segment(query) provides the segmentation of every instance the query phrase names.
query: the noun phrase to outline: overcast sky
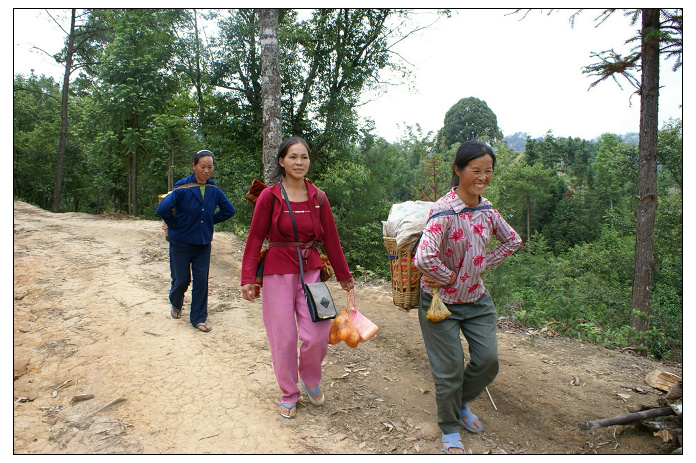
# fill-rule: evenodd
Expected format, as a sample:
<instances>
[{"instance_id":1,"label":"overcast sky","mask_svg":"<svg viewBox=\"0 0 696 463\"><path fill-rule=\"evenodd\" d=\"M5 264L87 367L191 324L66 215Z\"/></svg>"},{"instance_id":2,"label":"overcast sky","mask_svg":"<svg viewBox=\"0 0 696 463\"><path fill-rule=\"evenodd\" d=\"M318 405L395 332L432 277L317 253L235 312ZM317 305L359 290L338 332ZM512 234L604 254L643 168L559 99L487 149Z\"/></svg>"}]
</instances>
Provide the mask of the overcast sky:
<instances>
[{"instance_id":1,"label":"overcast sky","mask_svg":"<svg viewBox=\"0 0 696 463\"><path fill-rule=\"evenodd\" d=\"M484 101L497 116L499 125L505 136L524 131L533 137L543 136L550 130L557 136L570 136L590 139L607 132L621 134L638 131L640 100L637 96L630 98L634 89L621 80L622 90L612 81L606 81L588 91L593 79L582 73L582 67L592 63L591 53L614 48L618 51L628 51L625 41L634 35L639 25L631 28L629 19L618 13L595 29L598 10L586 10L577 18L574 29L568 21L574 10L562 10L549 15L545 12L531 11L524 20L522 15L505 15L514 10L492 9L453 10L452 18L443 18L422 33L401 43L398 48L401 55L416 66L411 90L404 86L390 89L386 95L364 107L361 113L374 119L378 133L389 141L403 133L399 126L420 124L425 131L436 131L442 128L445 112L461 98L474 97ZM671 72L671 62L662 68L661 84L665 86L660 93L660 121L681 117L682 91L682 71Z\"/></svg>"},{"instance_id":2,"label":"overcast sky","mask_svg":"<svg viewBox=\"0 0 696 463\"><path fill-rule=\"evenodd\" d=\"M622 80L623 90L610 80L588 91L592 78L582 73L582 67L592 63L591 53L614 48L625 53L629 48L623 43L634 35L639 25L631 26L629 19L618 12L598 28L594 20L599 10L586 10L577 18L574 29L568 21L574 10L563 10L548 14L537 10L530 12L524 20L521 14L505 16L511 9L453 9L452 18L441 18L432 26L402 42L394 48L408 63L413 75L411 81L389 88L387 93L361 107L358 113L375 121L376 134L392 142L404 134L405 127L420 124L425 133L441 129L446 111L461 98L474 97L485 101L498 118L498 124L505 136L524 131L533 137L544 136L550 129L556 137L576 137L592 139L606 132L621 134L638 131L640 99L632 94L634 89ZM64 34L41 9L14 9L14 73L28 74L32 68L36 74L44 73L62 81L62 68L45 55L31 47L35 46L51 54L59 51L63 43ZM671 72L672 61L662 67L660 99L660 127L666 119L682 117L682 71ZM423 24L431 23L435 17L427 10L417 10L413 17Z\"/></svg>"}]
</instances>

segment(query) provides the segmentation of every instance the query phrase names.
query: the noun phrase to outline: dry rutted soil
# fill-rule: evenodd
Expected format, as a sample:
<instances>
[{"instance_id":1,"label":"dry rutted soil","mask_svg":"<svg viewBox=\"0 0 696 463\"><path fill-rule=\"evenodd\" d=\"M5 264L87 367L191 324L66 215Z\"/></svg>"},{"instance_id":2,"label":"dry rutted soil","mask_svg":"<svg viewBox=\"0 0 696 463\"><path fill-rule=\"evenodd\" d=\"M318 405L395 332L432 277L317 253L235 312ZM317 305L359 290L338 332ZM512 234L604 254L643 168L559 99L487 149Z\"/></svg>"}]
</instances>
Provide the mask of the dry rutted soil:
<instances>
[{"instance_id":1,"label":"dry rutted soil","mask_svg":"<svg viewBox=\"0 0 696 463\"><path fill-rule=\"evenodd\" d=\"M181 321L170 318L167 296L169 283L168 250L159 222L72 213L53 214L21 202L14 201L13 358L13 449L16 454L112 453L175 454L441 454L433 384L415 311L403 311L392 304L390 287L382 281L360 284L356 290L357 307L381 328L375 338L353 350L342 343L329 348L322 384L327 400L323 407L314 407L303 395L295 420L283 420L276 411L279 398L258 303L243 301L238 287L243 242L229 233L215 233L210 274L209 319L214 331L206 334L191 328L186 307ZM645 374L658 367L681 375L682 371L641 358L582 343L500 327L499 336L501 372L492 385L471 406L481 419L485 430L477 435L461 432L469 454L659 454L671 451L660 439L631 425L581 431L578 422L626 413L628 405L653 404L660 393L654 389L643 395L631 392L627 387L642 386ZM345 297L336 281L329 285L340 306Z\"/></svg>"}]
</instances>

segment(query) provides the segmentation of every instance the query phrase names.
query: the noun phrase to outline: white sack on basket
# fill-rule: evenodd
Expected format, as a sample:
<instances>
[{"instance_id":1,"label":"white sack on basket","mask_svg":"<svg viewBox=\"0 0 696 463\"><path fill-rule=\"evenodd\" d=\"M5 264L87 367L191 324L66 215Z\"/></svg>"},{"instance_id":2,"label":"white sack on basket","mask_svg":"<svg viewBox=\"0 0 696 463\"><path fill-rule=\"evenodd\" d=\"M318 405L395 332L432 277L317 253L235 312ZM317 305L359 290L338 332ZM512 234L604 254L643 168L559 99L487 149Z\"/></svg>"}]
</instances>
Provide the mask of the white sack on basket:
<instances>
[{"instance_id":1,"label":"white sack on basket","mask_svg":"<svg viewBox=\"0 0 696 463\"><path fill-rule=\"evenodd\" d=\"M392 205L387 222L384 226L385 235L396 239L397 247L414 242L422 232L432 207L434 203L423 201L408 201L403 203L399 203Z\"/></svg>"}]
</instances>

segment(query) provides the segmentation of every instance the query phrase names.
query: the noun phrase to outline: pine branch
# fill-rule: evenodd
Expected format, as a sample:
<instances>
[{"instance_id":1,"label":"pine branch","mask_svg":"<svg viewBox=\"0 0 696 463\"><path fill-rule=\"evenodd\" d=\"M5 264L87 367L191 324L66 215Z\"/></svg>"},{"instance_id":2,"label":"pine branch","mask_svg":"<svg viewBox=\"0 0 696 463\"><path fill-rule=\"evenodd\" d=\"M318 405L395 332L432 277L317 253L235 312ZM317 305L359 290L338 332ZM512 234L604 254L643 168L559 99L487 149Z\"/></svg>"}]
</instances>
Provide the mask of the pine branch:
<instances>
[{"instance_id":1,"label":"pine branch","mask_svg":"<svg viewBox=\"0 0 696 463\"><path fill-rule=\"evenodd\" d=\"M622 87L616 76L624 77L636 90L640 87L640 80L631 73L638 70L640 66L641 54L636 52L624 57L612 49L597 53L593 53L592 56L600 61L589 65L584 68L583 73L600 77L591 84L589 88L593 88L602 81L612 78L621 89Z\"/></svg>"}]
</instances>

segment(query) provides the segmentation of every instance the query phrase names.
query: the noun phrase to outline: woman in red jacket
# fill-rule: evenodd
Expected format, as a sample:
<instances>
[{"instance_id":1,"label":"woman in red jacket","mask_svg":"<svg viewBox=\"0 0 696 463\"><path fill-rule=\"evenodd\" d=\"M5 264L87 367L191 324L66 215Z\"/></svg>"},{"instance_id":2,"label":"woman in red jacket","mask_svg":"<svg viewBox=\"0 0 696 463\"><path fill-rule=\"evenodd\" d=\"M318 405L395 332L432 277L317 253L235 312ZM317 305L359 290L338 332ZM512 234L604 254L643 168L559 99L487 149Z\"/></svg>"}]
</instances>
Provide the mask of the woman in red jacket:
<instances>
[{"instance_id":1,"label":"woman in red jacket","mask_svg":"<svg viewBox=\"0 0 696 463\"><path fill-rule=\"evenodd\" d=\"M297 383L299 379L312 404L321 405L324 401L324 395L320 388L321 366L328 349L328 337L331 320L312 323L300 281L298 256L296 247L281 244L296 242L292 222L279 185L275 184L262 191L257 200L243 256L241 281L244 298L252 302L256 297L255 282L257 263L264 240L268 237L270 248L264 260L263 275L262 311L270 348L275 375L282 394L280 402L280 414L285 418L294 418L300 393ZM350 291L355 285L341 247L333 215L327 197L305 178L310 165L309 148L304 139L292 137L284 140L279 149L274 177L282 182L294 213L299 241L308 244L302 251L305 284L319 281L322 264L318 251L311 243L322 244L343 290ZM297 348L298 335L302 343L298 355Z\"/></svg>"}]
</instances>

